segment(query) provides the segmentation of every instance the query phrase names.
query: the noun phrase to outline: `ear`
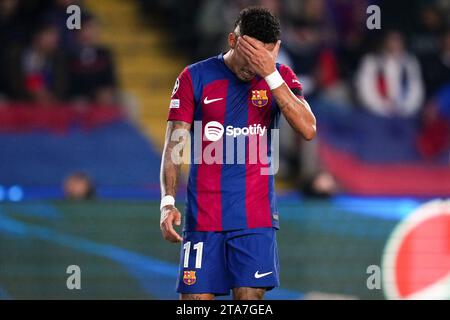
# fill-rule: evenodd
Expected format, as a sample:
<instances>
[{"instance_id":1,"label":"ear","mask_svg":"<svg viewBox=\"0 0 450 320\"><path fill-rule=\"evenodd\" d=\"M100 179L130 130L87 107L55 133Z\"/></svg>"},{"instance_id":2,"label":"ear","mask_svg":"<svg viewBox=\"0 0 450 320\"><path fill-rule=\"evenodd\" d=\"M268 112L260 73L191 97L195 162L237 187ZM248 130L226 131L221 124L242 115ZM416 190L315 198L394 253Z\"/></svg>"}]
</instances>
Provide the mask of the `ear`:
<instances>
[{"instance_id":1,"label":"ear","mask_svg":"<svg viewBox=\"0 0 450 320\"><path fill-rule=\"evenodd\" d=\"M230 34L229 32L228 39L228 43L230 48L235 49L237 42L237 38L235 34L236 33L231 32Z\"/></svg>"},{"instance_id":2,"label":"ear","mask_svg":"<svg viewBox=\"0 0 450 320\"><path fill-rule=\"evenodd\" d=\"M277 57L281 44L281 40L278 40L273 50L273 54L276 58Z\"/></svg>"}]
</instances>

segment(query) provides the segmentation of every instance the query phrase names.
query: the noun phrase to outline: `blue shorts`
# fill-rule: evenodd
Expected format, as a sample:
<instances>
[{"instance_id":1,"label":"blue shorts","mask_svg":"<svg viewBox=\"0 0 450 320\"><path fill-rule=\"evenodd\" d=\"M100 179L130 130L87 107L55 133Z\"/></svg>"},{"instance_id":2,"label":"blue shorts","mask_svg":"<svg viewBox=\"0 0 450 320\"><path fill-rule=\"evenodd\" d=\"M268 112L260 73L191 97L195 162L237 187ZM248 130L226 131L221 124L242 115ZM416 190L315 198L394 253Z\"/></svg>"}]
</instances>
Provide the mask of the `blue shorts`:
<instances>
[{"instance_id":1,"label":"blue shorts","mask_svg":"<svg viewBox=\"0 0 450 320\"><path fill-rule=\"evenodd\" d=\"M180 256L180 265L176 291L185 294L211 293L217 295L229 295L231 289L241 287L253 287L270 289L279 286L279 269L278 252L276 240L276 230L272 228L257 228L235 231L211 232L184 232Z\"/></svg>"}]
</instances>

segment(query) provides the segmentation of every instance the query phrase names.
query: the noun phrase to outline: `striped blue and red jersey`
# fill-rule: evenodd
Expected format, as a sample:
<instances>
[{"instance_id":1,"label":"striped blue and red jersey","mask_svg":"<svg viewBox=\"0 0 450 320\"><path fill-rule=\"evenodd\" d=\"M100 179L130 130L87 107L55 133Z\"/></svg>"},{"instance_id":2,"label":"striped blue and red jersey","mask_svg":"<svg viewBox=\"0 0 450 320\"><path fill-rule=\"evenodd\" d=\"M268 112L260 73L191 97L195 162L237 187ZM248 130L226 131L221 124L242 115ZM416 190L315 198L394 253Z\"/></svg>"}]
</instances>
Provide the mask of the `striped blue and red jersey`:
<instances>
[{"instance_id":1,"label":"striped blue and red jersey","mask_svg":"<svg viewBox=\"0 0 450 320\"><path fill-rule=\"evenodd\" d=\"M272 137L274 129L278 129L280 111L265 80L257 76L250 82L240 81L224 62L222 54L186 67L177 78L170 105L168 120L191 123L191 152L184 227L184 231L224 231L266 227L279 227L278 212L274 187L274 175L261 174L261 169L270 167L273 162ZM301 96L301 84L292 70L285 65L277 64L277 68L286 83L296 95Z\"/></svg>"}]
</instances>

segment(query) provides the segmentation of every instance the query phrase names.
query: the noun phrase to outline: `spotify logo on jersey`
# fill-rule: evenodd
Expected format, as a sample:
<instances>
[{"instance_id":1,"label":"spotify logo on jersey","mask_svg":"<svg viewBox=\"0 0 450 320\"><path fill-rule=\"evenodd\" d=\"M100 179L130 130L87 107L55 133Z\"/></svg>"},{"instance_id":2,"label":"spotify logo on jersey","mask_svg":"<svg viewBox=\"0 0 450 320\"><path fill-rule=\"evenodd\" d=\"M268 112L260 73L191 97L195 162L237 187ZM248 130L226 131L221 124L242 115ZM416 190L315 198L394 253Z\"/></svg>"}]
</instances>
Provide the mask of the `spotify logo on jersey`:
<instances>
[{"instance_id":1,"label":"spotify logo on jersey","mask_svg":"<svg viewBox=\"0 0 450 320\"><path fill-rule=\"evenodd\" d=\"M226 127L226 135L235 138L241 135L245 136L252 135L256 135L263 136L266 132L266 127L259 124L255 124L250 126L241 128L234 127L230 125ZM206 124L204 129L204 133L207 139L214 142L219 140L223 135L225 130L222 124L216 121L211 121Z\"/></svg>"},{"instance_id":2,"label":"spotify logo on jersey","mask_svg":"<svg viewBox=\"0 0 450 320\"><path fill-rule=\"evenodd\" d=\"M216 121L211 121L206 124L204 129L204 133L206 137L209 141L217 141L222 137L224 132L224 128L222 124Z\"/></svg>"}]
</instances>

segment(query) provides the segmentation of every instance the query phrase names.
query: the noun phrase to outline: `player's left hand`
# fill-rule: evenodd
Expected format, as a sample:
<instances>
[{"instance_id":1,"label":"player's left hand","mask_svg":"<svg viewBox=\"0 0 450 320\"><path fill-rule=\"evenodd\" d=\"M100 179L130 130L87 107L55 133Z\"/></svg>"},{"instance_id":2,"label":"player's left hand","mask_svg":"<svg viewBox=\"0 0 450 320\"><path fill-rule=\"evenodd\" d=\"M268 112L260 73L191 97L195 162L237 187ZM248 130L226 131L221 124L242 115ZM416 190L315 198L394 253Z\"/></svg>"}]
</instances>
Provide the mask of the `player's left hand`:
<instances>
[{"instance_id":1,"label":"player's left hand","mask_svg":"<svg viewBox=\"0 0 450 320\"><path fill-rule=\"evenodd\" d=\"M272 50L269 50L265 48L263 43L260 41L251 37L245 35L239 37L237 43L237 49L245 58L255 73L264 78L272 73L276 70L276 61L278 53L280 48L281 42L279 39Z\"/></svg>"}]
</instances>

